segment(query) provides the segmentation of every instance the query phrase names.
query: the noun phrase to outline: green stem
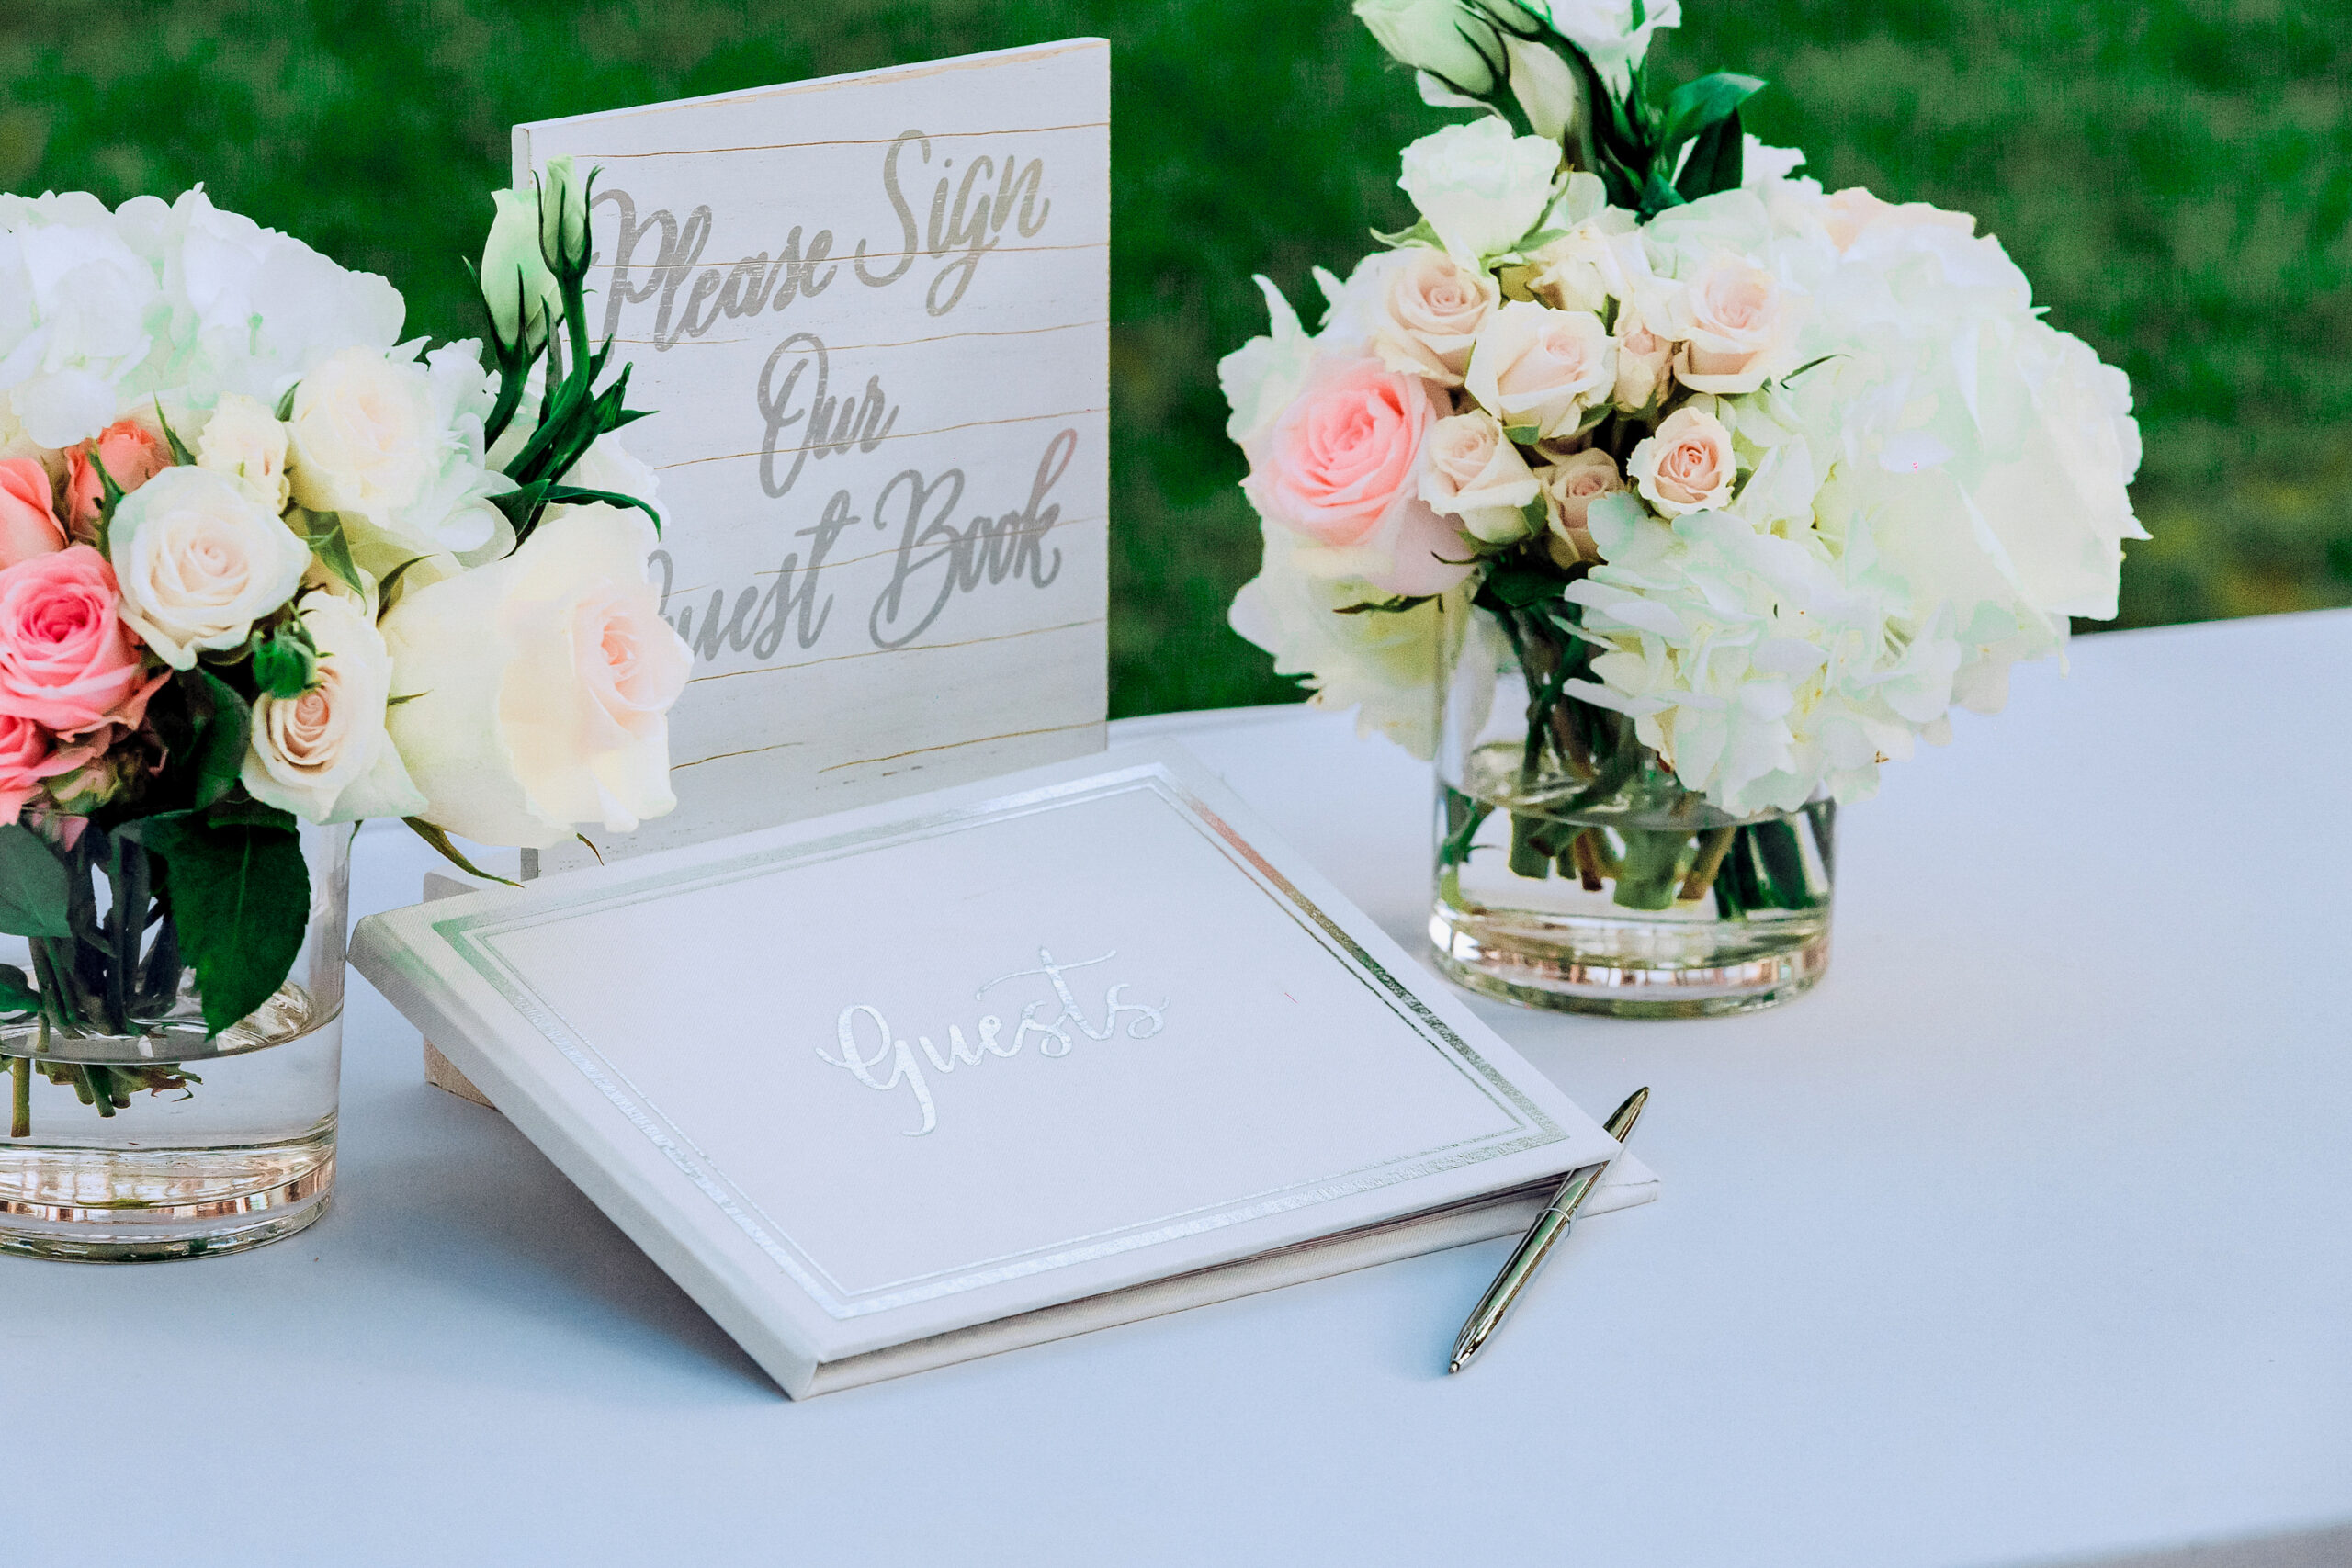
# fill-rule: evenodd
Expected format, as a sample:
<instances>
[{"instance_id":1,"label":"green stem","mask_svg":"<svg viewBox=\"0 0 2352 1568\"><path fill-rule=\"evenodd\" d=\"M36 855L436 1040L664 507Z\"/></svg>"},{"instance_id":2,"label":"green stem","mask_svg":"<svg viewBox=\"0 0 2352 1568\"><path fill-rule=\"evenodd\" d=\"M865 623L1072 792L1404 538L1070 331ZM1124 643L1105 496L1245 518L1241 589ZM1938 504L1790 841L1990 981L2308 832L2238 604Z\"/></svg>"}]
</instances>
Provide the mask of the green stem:
<instances>
[{"instance_id":1,"label":"green stem","mask_svg":"<svg viewBox=\"0 0 2352 1568\"><path fill-rule=\"evenodd\" d=\"M30 1113L30 1092L31 1065L28 1057L12 1057L11 1071L13 1085L10 1137L15 1138L28 1138L31 1134Z\"/></svg>"}]
</instances>

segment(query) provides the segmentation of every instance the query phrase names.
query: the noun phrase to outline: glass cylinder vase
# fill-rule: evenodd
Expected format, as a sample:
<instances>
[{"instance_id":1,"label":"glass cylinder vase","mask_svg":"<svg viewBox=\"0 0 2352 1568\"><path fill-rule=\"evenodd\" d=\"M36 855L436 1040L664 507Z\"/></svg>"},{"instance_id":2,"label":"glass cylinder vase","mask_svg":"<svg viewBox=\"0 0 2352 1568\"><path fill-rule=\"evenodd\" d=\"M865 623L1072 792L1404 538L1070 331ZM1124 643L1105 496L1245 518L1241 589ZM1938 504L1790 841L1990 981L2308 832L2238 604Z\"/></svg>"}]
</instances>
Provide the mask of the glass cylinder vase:
<instances>
[{"instance_id":1,"label":"glass cylinder vase","mask_svg":"<svg viewBox=\"0 0 2352 1568\"><path fill-rule=\"evenodd\" d=\"M1590 649L1550 614L1485 611L1444 682L1439 752L1434 904L1430 931L1442 970L1471 990L1536 1007L1633 1017L1697 1017L1750 1010L1791 998L1815 984L1826 968L1832 897L1834 805L1823 798L1792 810L1735 818L1679 784L1671 767L1638 738L1634 718L1571 695L1568 682L1589 679Z\"/></svg>"},{"instance_id":2,"label":"glass cylinder vase","mask_svg":"<svg viewBox=\"0 0 2352 1568\"><path fill-rule=\"evenodd\" d=\"M1 1021L0 1251L89 1262L166 1259L240 1251L300 1231L322 1213L334 1179L352 826L300 829L311 899L300 953L287 979L260 1007L216 1034L208 1032L198 972L183 963L172 916L151 897L161 868L131 839L87 826L58 848L68 871L74 935L40 939L0 937L0 964L13 964L39 993L40 1005Z\"/></svg>"}]
</instances>

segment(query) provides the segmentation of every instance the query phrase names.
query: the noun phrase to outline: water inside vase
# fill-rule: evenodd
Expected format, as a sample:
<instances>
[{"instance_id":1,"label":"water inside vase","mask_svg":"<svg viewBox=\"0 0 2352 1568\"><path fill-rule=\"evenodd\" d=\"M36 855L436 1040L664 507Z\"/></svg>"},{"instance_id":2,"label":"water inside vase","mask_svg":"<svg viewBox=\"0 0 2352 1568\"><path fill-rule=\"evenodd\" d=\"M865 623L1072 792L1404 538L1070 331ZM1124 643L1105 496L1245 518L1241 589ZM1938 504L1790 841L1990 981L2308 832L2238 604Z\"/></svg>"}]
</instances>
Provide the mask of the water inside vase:
<instances>
[{"instance_id":1,"label":"water inside vase","mask_svg":"<svg viewBox=\"0 0 2352 1568\"><path fill-rule=\"evenodd\" d=\"M139 1035L40 1039L31 1029L0 1031L0 1132L25 1135L0 1137L0 1251L85 1260L161 1259L239 1250L299 1230L322 1213L333 1180L342 1026L340 1003L322 1016L302 987L289 983L249 1019L206 1045L200 1030L160 1029ZM107 1092L114 1114L100 1116L93 1089Z\"/></svg>"},{"instance_id":2,"label":"water inside vase","mask_svg":"<svg viewBox=\"0 0 2352 1568\"><path fill-rule=\"evenodd\" d=\"M1430 932L1442 968L1469 988L1532 1005L1634 1016L1700 1016L1768 1006L1812 985L1826 966L1830 908L1834 808L1824 801L1798 812L1749 820L1728 818L1692 795L1650 804L1623 797L1564 816L1548 810L1544 792L1524 789L1520 746L1482 745L1464 758L1459 779L1438 789L1438 860Z\"/></svg>"}]
</instances>

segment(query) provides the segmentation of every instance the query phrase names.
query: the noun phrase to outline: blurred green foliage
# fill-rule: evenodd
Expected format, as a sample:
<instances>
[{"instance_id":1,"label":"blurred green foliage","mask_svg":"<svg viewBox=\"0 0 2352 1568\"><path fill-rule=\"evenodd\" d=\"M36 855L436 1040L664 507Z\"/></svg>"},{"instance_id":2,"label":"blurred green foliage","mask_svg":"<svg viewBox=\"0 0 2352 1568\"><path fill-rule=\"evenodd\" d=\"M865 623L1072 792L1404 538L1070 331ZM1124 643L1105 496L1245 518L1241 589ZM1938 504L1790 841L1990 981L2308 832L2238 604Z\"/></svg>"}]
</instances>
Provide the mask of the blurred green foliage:
<instances>
[{"instance_id":1,"label":"blurred green foliage","mask_svg":"<svg viewBox=\"0 0 2352 1568\"><path fill-rule=\"evenodd\" d=\"M1226 601L1254 569L1257 543L1214 378L1215 360L1264 326L1250 274L1262 271L1304 303L1312 265L1343 271L1407 209L1393 182L1401 144L1451 117L1426 108L1337 0L839 0L815 7L758 0L8 0L0 40L0 189L88 188L111 200L205 182L217 200L394 281L409 298L412 331L467 336L479 320L459 260L478 251L514 122L1081 34L1114 40L1114 707L1123 713L1277 699L1291 689L1223 626ZM2125 572L2124 623L2145 624L2352 602L2352 36L2328 10L2270 0L1687 0L1689 24L1657 55L1668 80L1727 66L1771 78L1749 121L1768 141L1804 148L1824 182L1973 211L2023 265L2055 323L2086 338L2132 376L2148 452L2135 496L2155 540L2134 548Z\"/></svg>"}]
</instances>

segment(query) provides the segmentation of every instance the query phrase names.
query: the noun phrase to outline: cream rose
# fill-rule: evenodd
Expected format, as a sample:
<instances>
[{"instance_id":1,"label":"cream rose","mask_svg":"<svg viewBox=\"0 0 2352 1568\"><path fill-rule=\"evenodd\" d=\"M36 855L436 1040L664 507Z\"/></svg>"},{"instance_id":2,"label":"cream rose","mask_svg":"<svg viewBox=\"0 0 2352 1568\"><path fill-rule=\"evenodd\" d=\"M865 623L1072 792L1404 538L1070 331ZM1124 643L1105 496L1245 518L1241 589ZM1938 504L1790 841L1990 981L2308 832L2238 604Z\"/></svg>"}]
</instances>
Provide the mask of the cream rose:
<instances>
[{"instance_id":1,"label":"cream rose","mask_svg":"<svg viewBox=\"0 0 2352 1568\"><path fill-rule=\"evenodd\" d=\"M1419 494L1435 512L1459 517L1465 530L1487 544L1508 544L1524 537L1532 531L1524 512L1539 492L1536 478L1499 424L1489 413L1475 411L1438 421L1430 432Z\"/></svg>"},{"instance_id":2,"label":"cream rose","mask_svg":"<svg viewBox=\"0 0 2352 1568\"><path fill-rule=\"evenodd\" d=\"M1650 327L1641 305L1629 299L1619 310L1614 334L1617 349L1617 378L1611 400L1616 408L1628 413L1641 412L1657 403L1669 387L1673 344Z\"/></svg>"},{"instance_id":3,"label":"cream rose","mask_svg":"<svg viewBox=\"0 0 2352 1568\"><path fill-rule=\"evenodd\" d=\"M1598 217L1583 221L1529 254L1528 260L1534 269L1526 279L1528 291L1555 310L1601 312L1610 298L1625 296L1635 284L1647 282L1648 273L1638 236L1632 231L1633 215L1610 208Z\"/></svg>"},{"instance_id":4,"label":"cream rose","mask_svg":"<svg viewBox=\"0 0 2352 1568\"><path fill-rule=\"evenodd\" d=\"M303 378L297 389L288 426L292 499L311 511L351 512L382 526L414 504L436 469L443 432L437 429L428 379L423 367L391 361L379 350L355 346L336 353Z\"/></svg>"},{"instance_id":5,"label":"cream rose","mask_svg":"<svg viewBox=\"0 0 2352 1568\"><path fill-rule=\"evenodd\" d=\"M291 598L311 557L308 546L251 495L241 482L201 467L167 468L123 500L112 521L107 549L119 584L122 619L167 664L183 671L193 666L198 651L232 649L244 642L254 623Z\"/></svg>"},{"instance_id":6,"label":"cream rose","mask_svg":"<svg viewBox=\"0 0 2352 1568\"><path fill-rule=\"evenodd\" d=\"M662 618L644 566L656 536L640 512L594 505L554 510L515 552L469 572L401 593L380 625L393 660L394 694L411 698L390 709L388 727L409 773L428 803L417 816L481 843L544 848L564 840L582 823L623 832L672 809L666 714L686 683L689 656L684 645Z\"/></svg>"},{"instance_id":7,"label":"cream rose","mask_svg":"<svg viewBox=\"0 0 2352 1568\"><path fill-rule=\"evenodd\" d=\"M1771 376L1792 367L1785 361L1798 325L1799 305L1770 270L1734 254L1719 252L1668 301L1664 327L1681 345L1673 363L1677 378L1695 390L1724 394L1753 391Z\"/></svg>"},{"instance_id":8,"label":"cream rose","mask_svg":"<svg viewBox=\"0 0 2352 1568\"><path fill-rule=\"evenodd\" d=\"M1736 458L1729 432L1713 413L1687 405L1666 417L1654 435L1636 445L1628 469L1641 494L1668 518L1697 511L1718 509L1730 503L1736 478Z\"/></svg>"},{"instance_id":9,"label":"cream rose","mask_svg":"<svg viewBox=\"0 0 2352 1568\"><path fill-rule=\"evenodd\" d=\"M1576 430L1587 410L1607 400L1616 381L1615 346L1598 316L1583 311L1556 311L1525 300L1505 303L1481 332L1465 375L1465 389L1476 400L1510 428L1532 427L1542 438Z\"/></svg>"},{"instance_id":10,"label":"cream rose","mask_svg":"<svg viewBox=\"0 0 2352 1568\"><path fill-rule=\"evenodd\" d=\"M236 479L261 504L274 514L283 513L290 495L287 467L288 444L286 427L255 399L234 394L221 398L198 438L196 466Z\"/></svg>"},{"instance_id":11,"label":"cream rose","mask_svg":"<svg viewBox=\"0 0 2352 1568\"><path fill-rule=\"evenodd\" d=\"M1623 478L1614 458L1607 452L1596 447L1576 452L1534 470L1549 513L1547 548L1555 562L1565 569L1580 561L1595 561L1601 558L1587 525L1591 504L1602 496L1623 489Z\"/></svg>"},{"instance_id":12,"label":"cream rose","mask_svg":"<svg viewBox=\"0 0 2352 1568\"><path fill-rule=\"evenodd\" d=\"M316 681L311 689L289 698L263 694L254 704L251 739L242 779L254 797L315 823L346 822L379 817L407 817L425 810L426 802L409 776L385 727L393 665L383 638L362 607L345 593L315 590L303 594L298 613L318 652Z\"/></svg>"},{"instance_id":13,"label":"cream rose","mask_svg":"<svg viewBox=\"0 0 2352 1568\"><path fill-rule=\"evenodd\" d=\"M1383 290L1372 340L1373 351L1388 368L1419 376L1444 387L1461 386L1478 333L1500 304L1500 293L1491 275L1462 265L1446 252L1415 245L1401 253L1401 262L1391 269Z\"/></svg>"}]
</instances>

